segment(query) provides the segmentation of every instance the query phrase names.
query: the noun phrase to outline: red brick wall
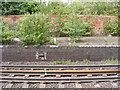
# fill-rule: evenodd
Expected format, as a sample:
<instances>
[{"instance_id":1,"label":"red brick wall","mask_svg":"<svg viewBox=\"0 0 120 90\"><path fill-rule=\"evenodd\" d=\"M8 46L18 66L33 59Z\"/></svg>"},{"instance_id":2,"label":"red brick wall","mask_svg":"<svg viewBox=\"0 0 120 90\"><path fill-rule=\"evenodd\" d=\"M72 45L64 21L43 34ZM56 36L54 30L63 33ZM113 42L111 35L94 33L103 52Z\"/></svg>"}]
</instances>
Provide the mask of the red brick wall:
<instances>
[{"instance_id":1,"label":"red brick wall","mask_svg":"<svg viewBox=\"0 0 120 90\"><path fill-rule=\"evenodd\" d=\"M118 19L118 17L116 16L99 16L95 15L97 16L91 15L92 16L84 15L80 15L80 17L83 21L87 22L91 22L92 24L93 30L92 28L92 33L98 35L103 35L104 33L104 29L103 25L104 25L106 18L107 20ZM26 17L23 15L7 15L9 16L0 16L1 17L2 17L2 19L8 22L12 23L17 22L23 17ZM51 15L51 19L53 19L57 17L57 15Z\"/></svg>"},{"instance_id":2,"label":"red brick wall","mask_svg":"<svg viewBox=\"0 0 120 90\"><path fill-rule=\"evenodd\" d=\"M18 22L20 19L21 18L25 16L23 15L7 15L9 16L0 16L1 17L2 17L2 19L10 23Z\"/></svg>"}]
</instances>

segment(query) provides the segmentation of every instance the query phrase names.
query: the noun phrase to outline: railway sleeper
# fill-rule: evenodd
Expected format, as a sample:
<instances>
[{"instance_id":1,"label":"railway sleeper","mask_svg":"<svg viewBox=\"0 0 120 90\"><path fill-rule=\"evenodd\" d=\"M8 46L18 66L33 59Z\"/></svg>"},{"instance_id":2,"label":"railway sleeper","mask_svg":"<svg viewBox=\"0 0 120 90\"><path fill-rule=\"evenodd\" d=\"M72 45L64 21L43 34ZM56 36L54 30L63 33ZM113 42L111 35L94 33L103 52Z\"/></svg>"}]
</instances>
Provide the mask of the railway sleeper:
<instances>
[{"instance_id":1,"label":"railway sleeper","mask_svg":"<svg viewBox=\"0 0 120 90\"><path fill-rule=\"evenodd\" d=\"M5 73L0 73L2 77L3 76L16 77L42 77L40 78L47 77L86 77L99 76L105 76L103 77L112 76L120 76L116 73L97 73L83 74L73 74L75 73L71 74L45 74L47 75L43 74L27 74L17 73L13 74Z\"/></svg>"}]
</instances>

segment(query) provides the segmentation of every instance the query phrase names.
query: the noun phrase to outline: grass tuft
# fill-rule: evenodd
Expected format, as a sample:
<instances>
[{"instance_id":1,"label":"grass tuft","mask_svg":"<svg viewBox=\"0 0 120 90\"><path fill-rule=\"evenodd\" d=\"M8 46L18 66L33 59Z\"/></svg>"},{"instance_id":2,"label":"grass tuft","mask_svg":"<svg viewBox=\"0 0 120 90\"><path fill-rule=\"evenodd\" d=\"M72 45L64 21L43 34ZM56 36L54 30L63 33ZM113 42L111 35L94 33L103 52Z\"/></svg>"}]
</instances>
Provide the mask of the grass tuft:
<instances>
[{"instance_id":1,"label":"grass tuft","mask_svg":"<svg viewBox=\"0 0 120 90\"><path fill-rule=\"evenodd\" d=\"M90 60L86 59L83 59L83 62L87 64L90 63Z\"/></svg>"},{"instance_id":2,"label":"grass tuft","mask_svg":"<svg viewBox=\"0 0 120 90\"><path fill-rule=\"evenodd\" d=\"M65 60L63 59L59 61L54 61L53 63L54 65L65 64L69 65L72 64L71 60Z\"/></svg>"},{"instance_id":3,"label":"grass tuft","mask_svg":"<svg viewBox=\"0 0 120 90\"><path fill-rule=\"evenodd\" d=\"M104 62L107 64L118 64L118 59L112 59L114 58L110 59L109 59Z\"/></svg>"}]
</instances>

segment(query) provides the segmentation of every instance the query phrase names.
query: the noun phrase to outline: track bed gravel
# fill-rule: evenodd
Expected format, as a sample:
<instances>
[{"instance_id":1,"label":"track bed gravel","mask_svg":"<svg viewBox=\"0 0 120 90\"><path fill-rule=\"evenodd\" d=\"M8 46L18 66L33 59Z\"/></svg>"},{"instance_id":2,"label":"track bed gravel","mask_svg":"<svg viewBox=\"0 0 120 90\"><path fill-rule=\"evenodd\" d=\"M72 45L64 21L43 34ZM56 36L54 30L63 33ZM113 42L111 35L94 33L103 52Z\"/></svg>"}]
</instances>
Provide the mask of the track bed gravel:
<instances>
[{"instance_id":1,"label":"track bed gravel","mask_svg":"<svg viewBox=\"0 0 120 90\"><path fill-rule=\"evenodd\" d=\"M79 85L76 85L76 83L63 83L62 86L58 83L48 83L44 84L41 86L40 87L40 83L27 83L27 85L25 86L29 85L27 86L29 87L23 87L24 83L12 83L11 87L9 88L43 88L44 85L44 88L118 88L118 82L101 82L97 83L93 82L95 83L79 83ZM6 87L10 85L10 83L3 83L2 86L2 88L8 88Z\"/></svg>"}]
</instances>

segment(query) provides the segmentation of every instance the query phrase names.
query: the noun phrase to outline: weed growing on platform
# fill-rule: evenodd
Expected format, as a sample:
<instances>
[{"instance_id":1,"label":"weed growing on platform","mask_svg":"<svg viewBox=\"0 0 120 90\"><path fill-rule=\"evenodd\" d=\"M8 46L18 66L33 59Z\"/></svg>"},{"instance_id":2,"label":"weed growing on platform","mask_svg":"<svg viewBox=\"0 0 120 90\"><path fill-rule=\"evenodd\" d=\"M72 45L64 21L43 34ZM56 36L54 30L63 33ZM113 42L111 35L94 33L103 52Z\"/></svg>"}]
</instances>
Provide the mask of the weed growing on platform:
<instances>
[{"instance_id":1,"label":"weed growing on platform","mask_svg":"<svg viewBox=\"0 0 120 90\"><path fill-rule=\"evenodd\" d=\"M112 59L114 58L110 59L109 59L104 62L107 64L118 64L118 59Z\"/></svg>"},{"instance_id":2,"label":"weed growing on platform","mask_svg":"<svg viewBox=\"0 0 120 90\"><path fill-rule=\"evenodd\" d=\"M103 38L106 45L108 44L108 42L106 38Z\"/></svg>"},{"instance_id":3,"label":"weed growing on platform","mask_svg":"<svg viewBox=\"0 0 120 90\"><path fill-rule=\"evenodd\" d=\"M83 59L83 62L87 64L90 63L90 60L86 59Z\"/></svg>"},{"instance_id":4,"label":"weed growing on platform","mask_svg":"<svg viewBox=\"0 0 120 90\"><path fill-rule=\"evenodd\" d=\"M65 60L63 59L59 61L54 61L53 64L55 65L64 64L68 65L72 64L71 60Z\"/></svg>"}]
</instances>

